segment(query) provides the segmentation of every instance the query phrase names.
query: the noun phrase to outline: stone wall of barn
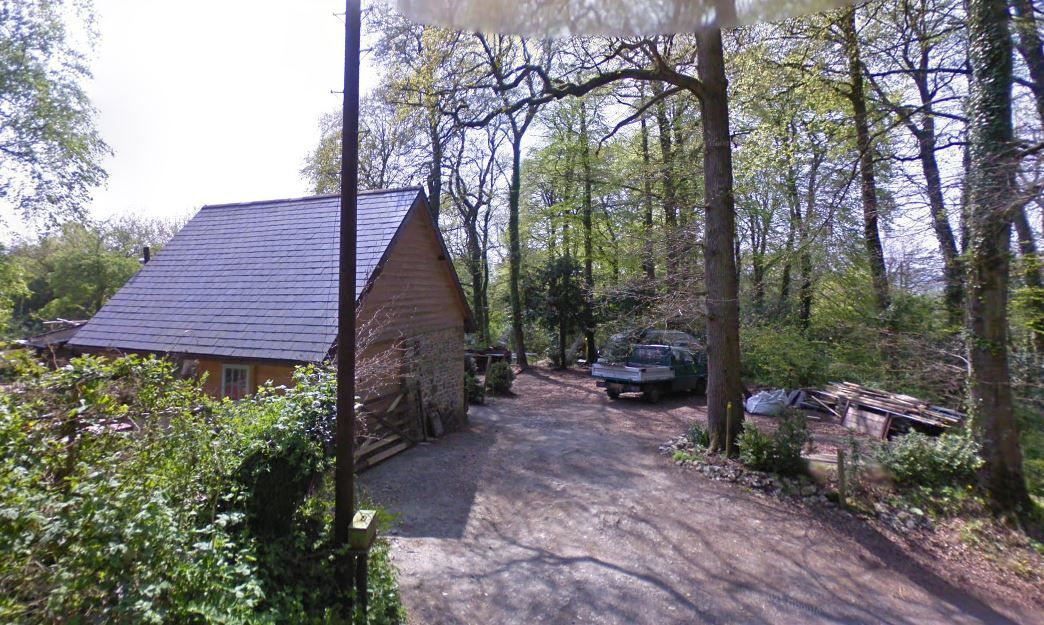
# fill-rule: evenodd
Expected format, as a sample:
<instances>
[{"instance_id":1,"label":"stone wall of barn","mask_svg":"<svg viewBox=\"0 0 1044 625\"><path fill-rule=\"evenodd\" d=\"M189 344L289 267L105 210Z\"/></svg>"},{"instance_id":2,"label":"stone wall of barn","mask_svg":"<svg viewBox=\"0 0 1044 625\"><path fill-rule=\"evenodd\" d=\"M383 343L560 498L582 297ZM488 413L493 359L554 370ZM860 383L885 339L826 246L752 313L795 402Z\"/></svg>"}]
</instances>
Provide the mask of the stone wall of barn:
<instances>
[{"instance_id":1,"label":"stone wall of barn","mask_svg":"<svg viewBox=\"0 0 1044 625\"><path fill-rule=\"evenodd\" d=\"M419 401L422 412L430 430L435 422L445 431L456 431L466 423L467 413L464 384L464 331L462 326L429 332L412 337L405 342L405 356L412 379L420 396Z\"/></svg>"}]
</instances>

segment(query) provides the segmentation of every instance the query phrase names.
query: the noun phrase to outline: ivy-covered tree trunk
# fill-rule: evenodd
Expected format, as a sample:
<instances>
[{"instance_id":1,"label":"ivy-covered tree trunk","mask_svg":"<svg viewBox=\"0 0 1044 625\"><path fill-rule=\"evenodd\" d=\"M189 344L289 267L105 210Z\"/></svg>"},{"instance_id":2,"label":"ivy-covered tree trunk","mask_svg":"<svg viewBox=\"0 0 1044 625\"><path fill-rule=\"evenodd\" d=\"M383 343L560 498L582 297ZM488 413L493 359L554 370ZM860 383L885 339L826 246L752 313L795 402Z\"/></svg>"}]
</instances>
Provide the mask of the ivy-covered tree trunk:
<instances>
[{"instance_id":1,"label":"ivy-covered tree trunk","mask_svg":"<svg viewBox=\"0 0 1044 625\"><path fill-rule=\"evenodd\" d=\"M1008 362L1008 332L1007 313L1012 204L1016 182L1011 107L1012 65L1012 44L1009 31L1007 6L1005 0L968 0L969 58L972 72L970 107L970 167L968 183L969 264L966 323L969 340L970 386L975 432L981 443L985 462L982 472L982 483L994 510L1001 513L1028 512L1031 506L1024 479Z\"/></svg>"},{"instance_id":2,"label":"ivy-covered tree trunk","mask_svg":"<svg viewBox=\"0 0 1044 625\"><path fill-rule=\"evenodd\" d=\"M840 26L844 39L844 45L849 67L849 91L847 95L852 105L859 157L862 202L864 222L864 243L867 253L876 305L880 313L890 306L890 292L879 228L879 206L877 194L872 144L870 134L864 86L864 78L855 19L855 8L845 9Z\"/></svg>"},{"instance_id":3,"label":"ivy-covered tree trunk","mask_svg":"<svg viewBox=\"0 0 1044 625\"><path fill-rule=\"evenodd\" d=\"M733 191L733 173L727 90L721 29L708 29L697 33L698 75L704 89L700 98L703 120L704 158L704 173L706 216L704 258L705 264L708 362L707 407L711 452L733 453L743 420L743 393L740 370L738 284L733 244L735 237L735 211Z\"/></svg>"},{"instance_id":4,"label":"ivy-covered tree trunk","mask_svg":"<svg viewBox=\"0 0 1044 625\"><path fill-rule=\"evenodd\" d=\"M512 166L509 184L509 225L509 283L513 339L516 355L516 364L523 369L529 367L525 349L524 329L520 287L521 257L519 234L519 212L520 208L522 141L524 134L524 128L520 128L517 122L511 119L512 134Z\"/></svg>"}]
</instances>

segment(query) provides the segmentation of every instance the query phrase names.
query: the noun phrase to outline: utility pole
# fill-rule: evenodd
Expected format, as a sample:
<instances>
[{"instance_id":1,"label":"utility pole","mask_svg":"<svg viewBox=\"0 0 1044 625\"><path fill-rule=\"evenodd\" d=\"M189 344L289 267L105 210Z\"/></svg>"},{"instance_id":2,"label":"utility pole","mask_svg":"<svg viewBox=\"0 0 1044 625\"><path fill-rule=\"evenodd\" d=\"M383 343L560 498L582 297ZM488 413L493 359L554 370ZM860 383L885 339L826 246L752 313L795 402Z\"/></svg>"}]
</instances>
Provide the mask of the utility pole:
<instances>
[{"instance_id":1,"label":"utility pole","mask_svg":"<svg viewBox=\"0 0 1044 625\"><path fill-rule=\"evenodd\" d=\"M355 386L356 280L359 82L361 14L360 0L346 0L345 21L345 53L344 72L339 245L337 373L335 476L334 547L340 555L337 568L337 582L343 597L348 597L353 587L356 555L346 554L349 544L349 531L355 511L354 487ZM350 619L351 604L345 606Z\"/></svg>"}]
</instances>

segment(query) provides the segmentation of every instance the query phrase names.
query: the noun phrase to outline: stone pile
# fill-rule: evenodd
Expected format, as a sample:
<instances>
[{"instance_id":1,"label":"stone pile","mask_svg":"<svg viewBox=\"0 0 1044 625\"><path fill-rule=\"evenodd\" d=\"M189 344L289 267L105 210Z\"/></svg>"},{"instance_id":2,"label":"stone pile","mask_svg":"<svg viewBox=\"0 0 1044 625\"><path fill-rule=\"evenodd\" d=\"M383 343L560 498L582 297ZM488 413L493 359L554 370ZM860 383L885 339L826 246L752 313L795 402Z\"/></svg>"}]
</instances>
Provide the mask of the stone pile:
<instances>
[{"instance_id":1,"label":"stone pile","mask_svg":"<svg viewBox=\"0 0 1044 625\"><path fill-rule=\"evenodd\" d=\"M678 451L686 453L686 458L675 460L676 465L696 470L712 480L736 483L781 499L797 499L811 505L816 504L834 507L835 503L827 498L826 491L814 483L807 476L787 477L752 470L737 462L717 457L708 458L700 450L696 450L686 436L680 436L661 445L659 451L661 455L674 457Z\"/></svg>"},{"instance_id":2,"label":"stone pile","mask_svg":"<svg viewBox=\"0 0 1044 625\"><path fill-rule=\"evenodd\" d=\"M676 465L698 471L706 477L715 481L732 482L781 500L789 500L810 505L817 505L836 508L836 494L815 483L806 476L787 477L752 470L735 461L716 457L707 457L702 449L695 449L686 436L682 435L659 445L659 454L673 458ZM883 524L900 534L931 528L931 520L922 510L899 503L879 501L873 503L873 513L865 516L875 517Z\"/></svg>"}]
</instances>

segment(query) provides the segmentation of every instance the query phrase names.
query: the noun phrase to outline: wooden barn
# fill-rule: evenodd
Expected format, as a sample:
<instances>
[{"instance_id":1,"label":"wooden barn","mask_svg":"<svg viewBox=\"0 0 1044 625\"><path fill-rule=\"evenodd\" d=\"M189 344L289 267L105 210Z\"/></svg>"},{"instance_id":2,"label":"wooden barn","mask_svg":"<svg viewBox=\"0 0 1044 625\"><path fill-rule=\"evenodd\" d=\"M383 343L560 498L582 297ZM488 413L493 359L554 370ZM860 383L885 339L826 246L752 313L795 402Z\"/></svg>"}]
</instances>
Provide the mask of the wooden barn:
<instances>
[{"instance_id":1,"label":"wooden barn","mask_svg":"<svg viewBox=\"0 0 1044 625\"><path fill-rule=\"evenodd\" d=\"M213 395L238 398L253 392L265 381L289 385L294 366L331 359L337 335L337 296L339 196L316 197L206 206L69 340L68 347L81 352L149 353L166 355L183 363L183 369L207 373L206 389ZM417 188L361 192L358 199L357 322L368 331L366 357L384 352L397 371L382 383L371 382L362 393L376 413L394 406L398 422L390 427L422 437L424 429L456 429L465 422L466 408L463 385L464 335L474 321L423 190Z\"/></svg>"}]
</instances>

